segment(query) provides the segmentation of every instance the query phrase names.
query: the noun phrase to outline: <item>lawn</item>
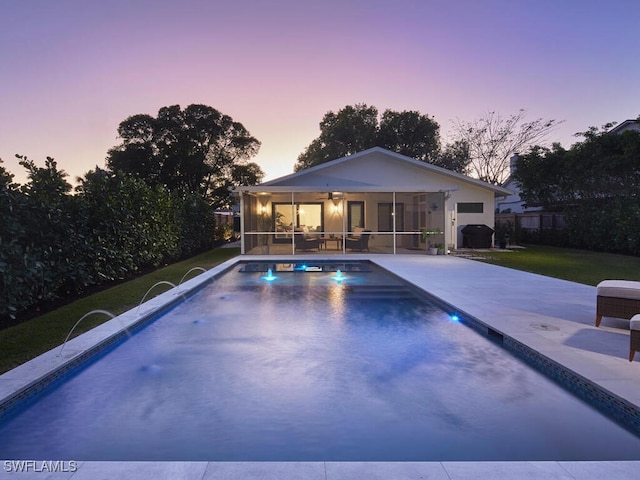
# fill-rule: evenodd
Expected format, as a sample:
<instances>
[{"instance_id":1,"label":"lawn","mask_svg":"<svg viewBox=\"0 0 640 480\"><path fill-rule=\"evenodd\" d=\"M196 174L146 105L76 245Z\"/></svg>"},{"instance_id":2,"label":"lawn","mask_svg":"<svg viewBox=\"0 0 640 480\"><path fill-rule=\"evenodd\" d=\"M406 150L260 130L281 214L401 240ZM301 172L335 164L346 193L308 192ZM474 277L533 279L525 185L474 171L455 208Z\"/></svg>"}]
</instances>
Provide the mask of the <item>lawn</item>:
<instances>
[{"instance_id":1,"label":"lawn","mask_svg":"<svg viewBox=\"0 0 640 480\"><path fill-rule=\"evenodd\" d=\"M597 252L544 246L532 245L521 248L516 248L503 251L497 250L490 252L474 252L473 255L476 260L501 266L585 284L595 286L602 280L613 279L633 280L640 281L640 257L636 257Z\"/></svg>"}]
</instances>

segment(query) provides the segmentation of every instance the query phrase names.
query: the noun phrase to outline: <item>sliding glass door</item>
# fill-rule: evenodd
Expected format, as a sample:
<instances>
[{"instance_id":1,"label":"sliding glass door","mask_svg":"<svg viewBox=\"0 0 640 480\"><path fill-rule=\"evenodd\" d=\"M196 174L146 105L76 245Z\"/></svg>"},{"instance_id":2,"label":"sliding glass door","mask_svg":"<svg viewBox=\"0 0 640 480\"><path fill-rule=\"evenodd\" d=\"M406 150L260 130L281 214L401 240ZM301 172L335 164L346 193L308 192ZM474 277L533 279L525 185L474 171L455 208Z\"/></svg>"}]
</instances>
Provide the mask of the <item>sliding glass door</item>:
<instances>
[{"instance_id":1,"label":"sliding glass door","mask_svg":"<svg viewBox=\"0 0 640 480\"><path fill-rule=\"evenodd\" d=\"M277 243L291 242L293 231L299 231L307 233L315 232L319 233L324 231L324 207L323 203L283 203L273 202L272 206L273 212L273 217L275 221L276 233L274 240Z\"/></svg>"}]
</instances>

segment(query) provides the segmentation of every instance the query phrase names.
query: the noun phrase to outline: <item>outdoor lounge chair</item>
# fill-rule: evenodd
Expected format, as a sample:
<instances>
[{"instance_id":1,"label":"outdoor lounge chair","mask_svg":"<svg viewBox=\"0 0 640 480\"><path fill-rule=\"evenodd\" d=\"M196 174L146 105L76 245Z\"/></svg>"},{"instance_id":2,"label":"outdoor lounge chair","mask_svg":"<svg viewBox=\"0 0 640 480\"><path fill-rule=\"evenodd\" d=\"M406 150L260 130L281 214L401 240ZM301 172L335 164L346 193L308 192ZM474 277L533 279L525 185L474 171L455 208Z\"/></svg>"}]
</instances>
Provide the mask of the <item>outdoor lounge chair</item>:
<instances>
[{"instance_id":1,"label":"outdoor lounge chair","mask_svg":"<svg viewBox=\"0 0 640 480\"><path fill-rule=\"evenodd\" d=\"M347 249L363 251L364 250L369 250L368 245L369 238L371 230L365 230L358 235L345 238L345 245Z\"/></svg>"},{"instance_id":2,"label":"outdoor lounge chair","mask_svg":"<svg viewBox=\"0 0 640 480\"><path fill-rule=\"evenodd\" d=\"M597 295L596 316L595 327L599 326L603 317L610 317L630 320L635 315L640 313L640 282L635 281L615 280L607 280L600 282L597 286Z\"/></svg>"},{"instance_id":3,"label":"outdoor lounge chair","mask_svg":"<svg viewBox=\"0 0 640 480\"><path fill-rule=\"evenodd\" d=\"M306 250L319 249L321 244L321 239L317 236L308 236L304 234L300 233L295 233L294 237L295 249L298 250Z\"/></svg>"},{"instance_id":4,"label":"outdoor lounge chair","mask_svg":"<svg viewBox=\"0 0 640 480\"><path fill-rule=\"evenodd\" d=\"M633 361L634 357L636 351L640 351L640 314L638 314L633 316L630 322L630 348L629 361Z\"/></svg>"}]
</instances>

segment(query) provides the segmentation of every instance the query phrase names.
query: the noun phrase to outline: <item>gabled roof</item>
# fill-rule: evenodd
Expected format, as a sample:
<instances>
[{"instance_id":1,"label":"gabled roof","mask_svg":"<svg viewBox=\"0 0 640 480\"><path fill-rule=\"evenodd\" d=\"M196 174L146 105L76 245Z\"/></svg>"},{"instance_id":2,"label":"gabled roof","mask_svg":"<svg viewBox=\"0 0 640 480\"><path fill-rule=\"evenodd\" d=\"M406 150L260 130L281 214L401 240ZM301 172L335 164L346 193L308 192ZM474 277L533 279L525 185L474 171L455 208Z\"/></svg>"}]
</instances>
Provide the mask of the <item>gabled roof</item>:
<instances>
[{"instance_id":1,"label":"gabled roof","mask_svg":"<svg viewBox=\"0 0 640 480\"><path fill-rule=\"evenodd\" d=\"M364 151L327 162L251 187L239 187L235 190L250 191L267 191L304 190L327 191L341 190L364 191L418 191L418 185L421 181L419 171L436 177L444 184L430 185L428 190L458 190L461 182L492 191L497 195L508 195L513 193L508 189L466 176L450 170L378 147L374 147ZM370 157L372 162L376 161L377 168L393 164L386 172L376 172L372 169L363 170L357 177L345 175L350 164L361 163L366 157Z\"/></svg>"},{"instance_id":2,"label":"gabled roof","mask_svg":"<svg viewBox=\"0 0 640 480\"><path fill-rule=\"evenodd\" d=\"M626 120L617 125L610 130L609 133L621 133L628 130L640 130L640 121L636 120L630 120Z\"/></svg>"}]
</instances>

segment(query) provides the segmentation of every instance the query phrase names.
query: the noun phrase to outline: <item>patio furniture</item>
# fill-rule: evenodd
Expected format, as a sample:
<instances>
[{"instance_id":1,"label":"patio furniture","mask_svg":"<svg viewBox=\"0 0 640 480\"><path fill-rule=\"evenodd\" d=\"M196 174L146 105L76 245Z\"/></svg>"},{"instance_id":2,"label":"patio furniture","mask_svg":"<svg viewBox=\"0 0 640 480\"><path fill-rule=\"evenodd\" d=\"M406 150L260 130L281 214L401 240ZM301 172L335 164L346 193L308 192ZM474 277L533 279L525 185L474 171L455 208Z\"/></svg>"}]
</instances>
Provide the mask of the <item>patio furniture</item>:
<instances>
[{"instance_id":1,"label":"patio furniture","mask_svg":"<svg viewBox=\"0 0 640 480\"><path fill-rule=\"evenodd\" d=\"M629 362L633 361L634 357L636 351L640 351L640 314L636 314L631 318L630 323L630 347Z\"/></svg>"},{"instance_id":2,"label":"patio furniture","mask_svg":"<svg viewBox=\"0 0 640 480\"><path fill-rule=\"evenodd\" d=\"M320 237L321 244L321 248L322 248L323 244L325 249L329 247L326 246L330 243L335 242L335 250L339 250L342 242L342 237Z\"/></svg>"},{"instance_id":3,"label":"patio furniture","mask_svg":"<svg viewBox=\"0 0 640 480\"><path fill-rule=\"evenodd\" d=\"M294 237L295 249L298 250L303 250L320 249L321 241L318 236L309 236L299 233L295 233Z\"/></svg>"},{"instance_id":4,"label":"patio furniture","mask_svg":"<svg viewBox=\"0 0 640 480\"><path fill-rule=\"evenodd\" d=\"M640 282L636 281L616 280L606 280L601 282L597 286L596 328L600 325L603 316L630 320L635 315L640 313Z\"/></svg>"},{"instance_id":5,"label":"patio furniture","mask_svg":"<svg viewBox=\"0 0 640 480\"><path fill-rule=\"evenodd\" d=\"M358 235L345 238L345 245L347 249L363 251L364 250L369 250L368 245L369 238L371 230L364 230Z\"/></svg>"}]
</instances>

